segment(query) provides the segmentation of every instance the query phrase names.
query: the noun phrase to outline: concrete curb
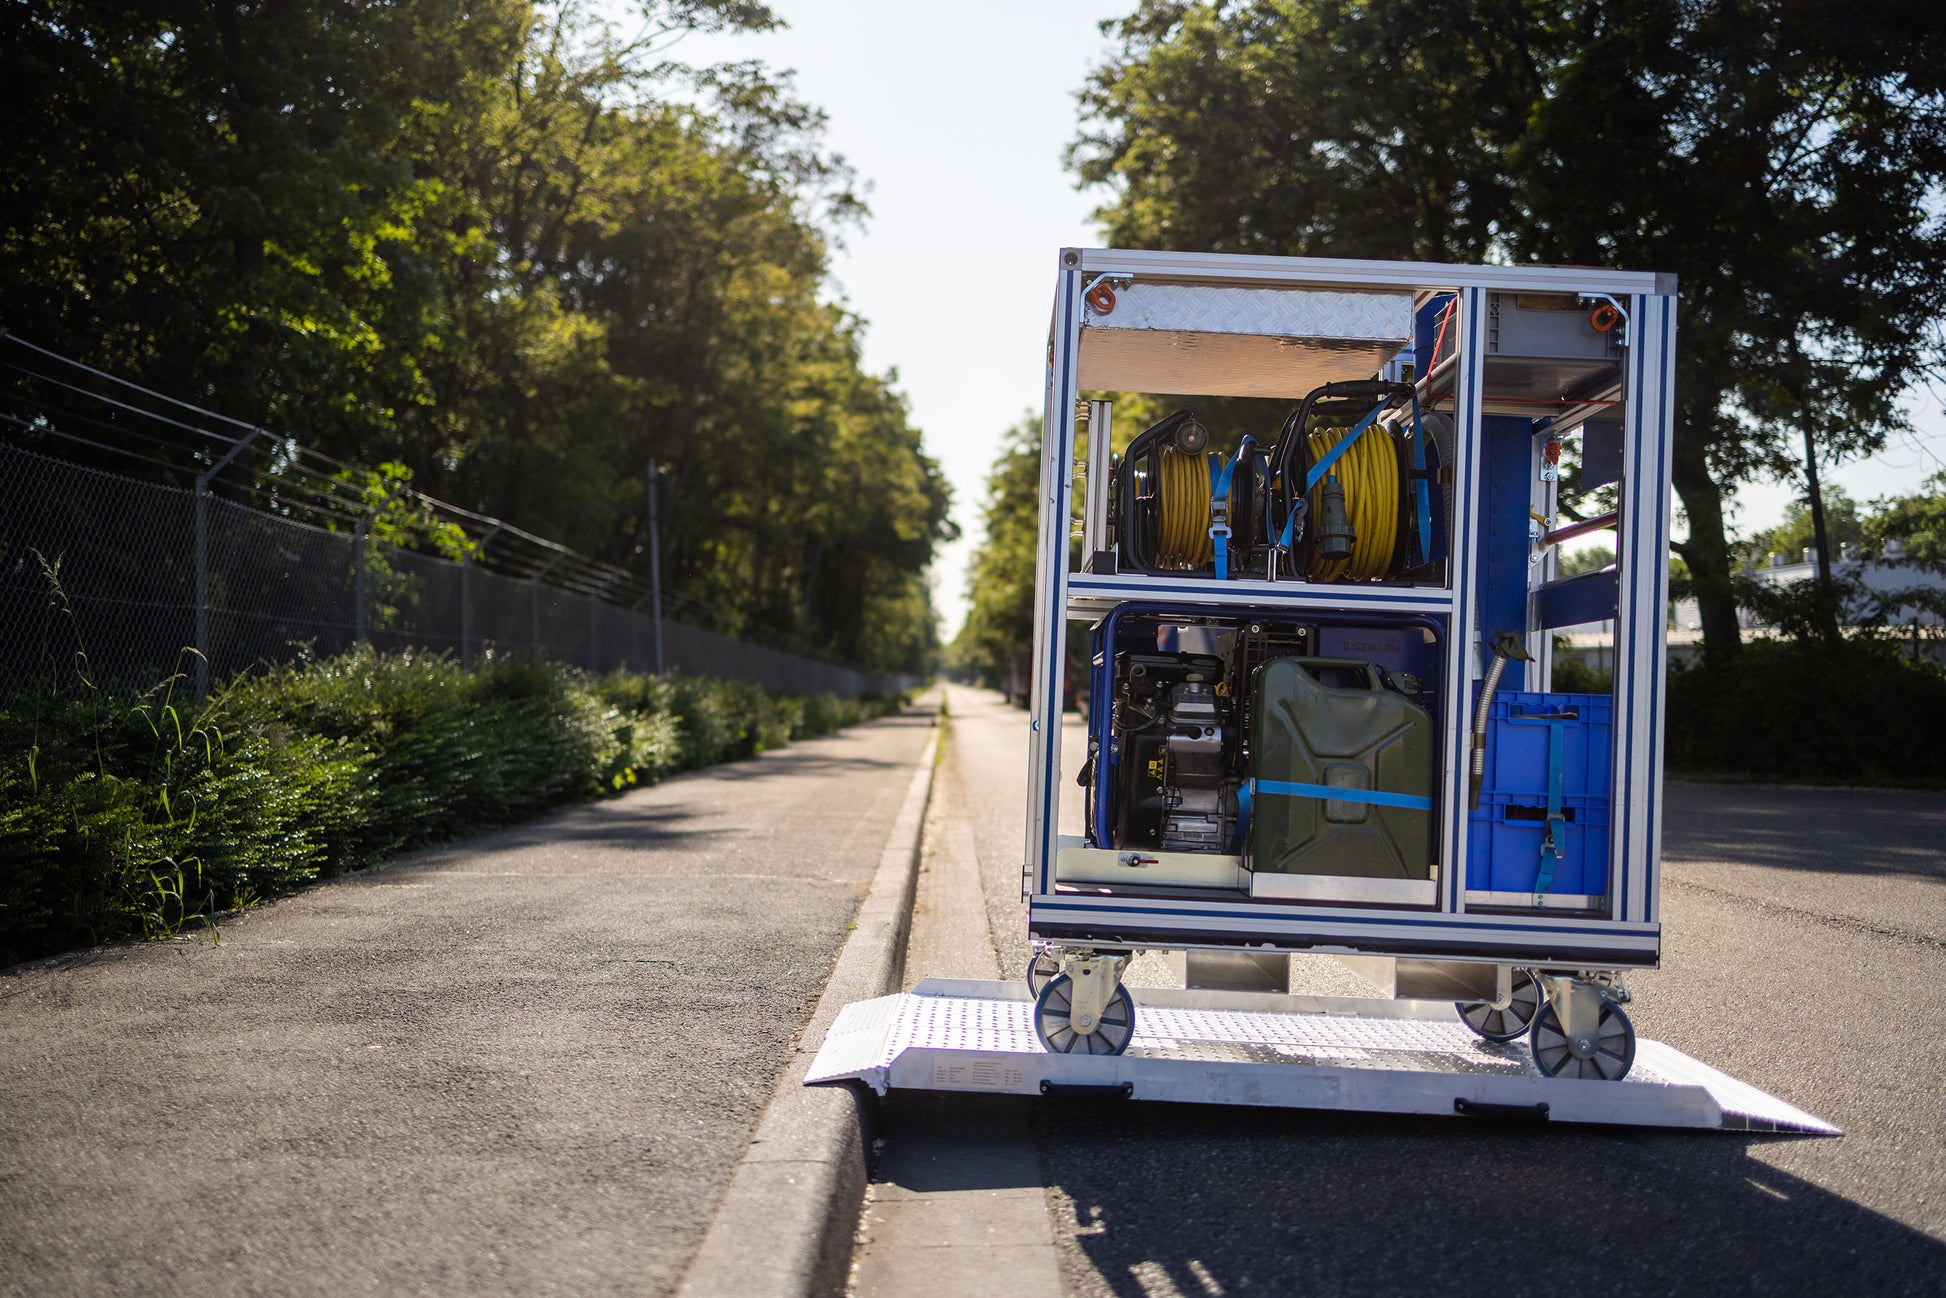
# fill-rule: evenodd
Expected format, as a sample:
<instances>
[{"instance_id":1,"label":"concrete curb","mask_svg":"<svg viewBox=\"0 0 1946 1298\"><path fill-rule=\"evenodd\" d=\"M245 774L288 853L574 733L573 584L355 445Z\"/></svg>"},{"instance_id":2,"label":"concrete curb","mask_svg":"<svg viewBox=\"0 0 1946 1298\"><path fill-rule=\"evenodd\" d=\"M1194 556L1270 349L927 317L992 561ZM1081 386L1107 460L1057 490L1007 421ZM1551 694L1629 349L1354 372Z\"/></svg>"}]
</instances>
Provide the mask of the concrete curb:
<instances>
[{"instance_id":1,"label":"concrete curb","mask_svg":"<svg viewBox=\"0 0 1946 1298\"><path fill-rule=\"evenodd\" d=\"M866 1119L863 1096L849 1087L806 1087L803 1082L815 1050L844 1005L898 991L917 880L922 831L943 731L943 717L935 726L912 779L870 887L815 1010L739 1164L679 1290L680 1298L800 1298L843 1293L867 1180Z\"/></svg>"}]
</instances>

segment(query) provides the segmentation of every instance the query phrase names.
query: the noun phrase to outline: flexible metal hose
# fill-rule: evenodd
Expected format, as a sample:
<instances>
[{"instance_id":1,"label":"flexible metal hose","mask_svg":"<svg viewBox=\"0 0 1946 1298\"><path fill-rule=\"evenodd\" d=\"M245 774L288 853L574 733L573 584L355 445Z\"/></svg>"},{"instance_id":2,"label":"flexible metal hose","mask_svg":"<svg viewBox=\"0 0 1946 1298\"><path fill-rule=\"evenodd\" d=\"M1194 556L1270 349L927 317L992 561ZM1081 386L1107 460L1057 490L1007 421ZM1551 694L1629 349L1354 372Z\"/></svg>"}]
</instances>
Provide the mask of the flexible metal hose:
<instances>
[{"instance_id":1,"label":"flexible metal hose","mask_svg":"<svg viewBox=\"0 0 1946 1298\"><path fill-rule=\"evenodd\" d=\"M1484 680L1473 720L1469 802L1469 809L1478 809L1483 784L1486 747L1486 735L1493 699L1507 662L1516 659L1527 662L1528 656L1519 636L1509 632L1497 632L1495 636L1495 655Z\"/></svg>"}]
</instances>

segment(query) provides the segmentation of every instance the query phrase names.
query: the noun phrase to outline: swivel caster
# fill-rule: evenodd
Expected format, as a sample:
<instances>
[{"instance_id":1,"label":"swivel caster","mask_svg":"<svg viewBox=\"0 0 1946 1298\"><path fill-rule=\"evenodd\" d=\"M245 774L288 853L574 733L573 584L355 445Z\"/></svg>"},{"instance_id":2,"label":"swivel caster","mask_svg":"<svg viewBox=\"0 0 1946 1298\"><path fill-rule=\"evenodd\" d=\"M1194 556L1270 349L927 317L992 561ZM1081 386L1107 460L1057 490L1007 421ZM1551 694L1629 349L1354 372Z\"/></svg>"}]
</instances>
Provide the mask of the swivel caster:
<instances>
[{"instance_id":1,"label":"swivel caster","mask_svg":"<svg viewBox=\"0 0 1946 1298\"><path fill-rule=\"evenodd\" d=\"M1592 1030L1571 1036L1564 1027L1556 1005L1551 998L1532 1024L1530 1047L1536 1067L1546 1076L1613 1081L1623 1080L1631 1068L1635 1052L1635 1033L1627 1015L1613 1002L1603 996Z\"/></svg>"},{"instance_id":2,"label":"swivel caster","mask_svg":"<svg viewBox=\"0 0 1946 1298\"><path fill-rule=\"evenodd\" d=\"M1462 1021L1478 1035L1489 1041L1504 1042L1515 1040L1528 1032L1540 1010L1543 996L1540 986L1529 970L1517 968L1511 971L1510 996L1507 1005L1498 1007L1489 1002L1456 1002L1456 1008Z\"/></svg>"},{"instance_id":3,"label":"swivel caster","mask_svg":"<svg viewBox=\"0 0 1946 1298\"><path fill-rule=\"evenodd\" d=\"M1134 1009L1131 996L1119 980L1123 957L1071 957L1067 963L1069 971L1054 975L1041 990L1034 1007L1034 1028L1047 1052L1064 1054L1119 1055L1126 1050L1134 1034Z\"/></svg>"},{"instance_id":4,"label":"swivel caster","mask_svg":"<svg viewBox=\"0 0 1946 1298\"><path fill-rule=\"evenodd\" d=\"M1061 967L1060 960L1046 949L1042 948L1034 951L1027 966L1026 979L1029 989L1037 998L1051 979L1060 973Z\"/></svg>"}]
</instances>

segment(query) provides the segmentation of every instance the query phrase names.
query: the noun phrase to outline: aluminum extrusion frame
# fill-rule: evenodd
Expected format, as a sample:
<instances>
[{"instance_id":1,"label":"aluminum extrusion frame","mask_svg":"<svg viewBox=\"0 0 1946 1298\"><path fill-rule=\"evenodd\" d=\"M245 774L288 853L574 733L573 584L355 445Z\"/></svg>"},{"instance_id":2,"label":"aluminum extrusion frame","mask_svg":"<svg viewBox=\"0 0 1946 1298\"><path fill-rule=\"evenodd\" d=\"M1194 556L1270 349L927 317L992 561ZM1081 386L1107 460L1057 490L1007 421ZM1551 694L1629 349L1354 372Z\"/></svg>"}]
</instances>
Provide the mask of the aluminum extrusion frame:
<instances>
[{"instance_id":1,"label":"aluminum extrusion frame","mask_svg":"<svg viewBox=\"0 0 1946 1298\"><path fill-rule=\"evenodd\" d=\"M1081 947L1321 950L1588 968L1654 966L1659 960L1656 883L1659 861L1664 645L1675 332L1675 278L1667 274L1552 267L1509 267L1105 250L1063 249L1059 259L1046 380L1029 748L1029 800L1023 874L1031 937ZM1438 902L1431 908L1348 906L1237 897L1142 895L1139 889L1060 890L1055 882L1062 761L1061 710L1070 617L1096 618L1137 599L1220 611L1245 606L1436 616L1453 629L1440 690L1452 716L1461 715L1492 655L1478 621L1478 558L1483 526L1476 503L1488 378L1484 340L1488 295L1499 291L1602 295L1626 302L1631 325L1621 379L1624 413L1618 536L1620 543L1609 896L1597 913L1541 907L1521 915L1501 906L1469 912L1467 873L1469 736L1464 725L1446 724L1440 795ZM1425 381L1451 382L1453 432L1448 577L1445 587L1337 584L1074 572L1069 565L1081 336L1089 318L1081 296L1088 281L1104 274L1132 283L1382 290L1454 296L1455 357Z\"/></svg>"}]
</instances>

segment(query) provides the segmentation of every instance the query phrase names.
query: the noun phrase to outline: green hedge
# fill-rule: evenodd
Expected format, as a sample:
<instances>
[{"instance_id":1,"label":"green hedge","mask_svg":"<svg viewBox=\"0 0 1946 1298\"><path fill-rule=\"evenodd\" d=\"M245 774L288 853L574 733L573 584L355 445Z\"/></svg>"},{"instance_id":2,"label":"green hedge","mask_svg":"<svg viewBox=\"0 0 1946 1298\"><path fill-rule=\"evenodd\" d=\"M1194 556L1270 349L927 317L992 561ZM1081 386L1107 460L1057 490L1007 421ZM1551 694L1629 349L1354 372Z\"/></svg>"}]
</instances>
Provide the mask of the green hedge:
<instances>
[{"instance_id":1,"label":"green hedge","mask_svg":"<svg viewBox=\"0 0 1946 1298\"><path fill-rule=\"evenodd\" d=\"M89 690L15 694L0 708L0 965L83 944L170 934L211 916L398 853L527 818L561 802L611 793L679 771L738 759L891 711L898 701L774 696L747 682L623 673L591 677L538 658L499 659L469 670L445 657L363 651L238 679L203 707L192 706L174 680L136 698Z\"/></svg>"},{"instance_id":2,"label":"green hedge","mask_svg":"<svg viewBox=\"0 0 1946 1298\"><path fill-rule=\"evenodd\" d=\"M1729 667L1673 664L1668 677L1666 765L1673 774L1783 781L1935 786L1946 784L1946 678L1938 666L1903 654L1895 642L1856 639L1831 647L1816 641L1752 640Z\"/></svg>"}]
</instances>

